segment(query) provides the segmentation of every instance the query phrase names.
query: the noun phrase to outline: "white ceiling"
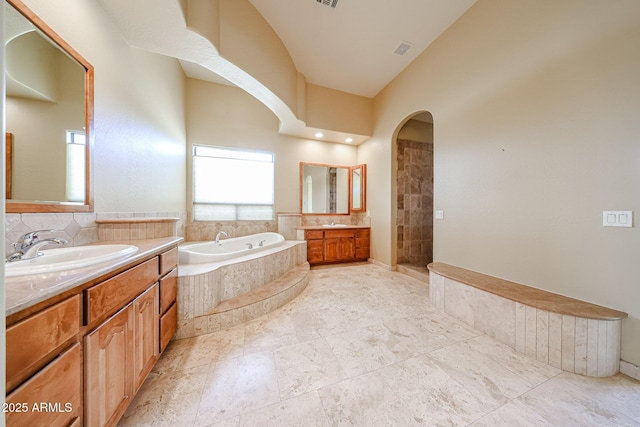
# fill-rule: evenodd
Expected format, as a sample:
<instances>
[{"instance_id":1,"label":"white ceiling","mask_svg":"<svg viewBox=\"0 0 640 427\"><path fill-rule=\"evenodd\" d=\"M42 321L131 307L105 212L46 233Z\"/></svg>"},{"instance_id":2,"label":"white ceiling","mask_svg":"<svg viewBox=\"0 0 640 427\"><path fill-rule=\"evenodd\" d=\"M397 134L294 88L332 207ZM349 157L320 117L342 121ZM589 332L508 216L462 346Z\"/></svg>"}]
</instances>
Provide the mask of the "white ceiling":
<instances>
[{"instance_id":1,"label":"white ceiling","mask_svg":"<svg viewBox=\"0 0 640 427\"><path fill-rule=\"evenodd\" d=\"M474 4L476 0L338 0L335 9L315 0L249 0L276 32L288 50L298 71L302 73L309 83L372 98L381 90L470 7ZM403 56L395 55L394 51L403 40L413 45Z\"/></svg>"}]
</instances>

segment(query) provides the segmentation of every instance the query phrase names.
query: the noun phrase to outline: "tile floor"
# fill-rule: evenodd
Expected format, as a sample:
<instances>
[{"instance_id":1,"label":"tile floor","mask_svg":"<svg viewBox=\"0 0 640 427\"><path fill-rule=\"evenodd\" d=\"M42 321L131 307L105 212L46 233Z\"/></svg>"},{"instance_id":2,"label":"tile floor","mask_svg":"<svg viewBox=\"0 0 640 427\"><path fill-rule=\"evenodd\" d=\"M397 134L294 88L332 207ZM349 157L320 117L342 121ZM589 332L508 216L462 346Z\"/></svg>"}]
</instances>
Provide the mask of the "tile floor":
<instances>
[{"instance_id":1,"label":"tile floor","mask_svg":"<svg viewBox=\"0 0 640 427\"><path fill-rule=\"evenodd\" d=\"M121 426L367 426L461 425L486 426L640 426L640 382L621 375L604 379L593 379L563 372L525 357L432 307L428 300L428 285L414 278L368 264L312 270L310 284L298 298L275 312L246 324L213 334L172 342L144 384L121 421Z\"/></svg>"}]
</instances>

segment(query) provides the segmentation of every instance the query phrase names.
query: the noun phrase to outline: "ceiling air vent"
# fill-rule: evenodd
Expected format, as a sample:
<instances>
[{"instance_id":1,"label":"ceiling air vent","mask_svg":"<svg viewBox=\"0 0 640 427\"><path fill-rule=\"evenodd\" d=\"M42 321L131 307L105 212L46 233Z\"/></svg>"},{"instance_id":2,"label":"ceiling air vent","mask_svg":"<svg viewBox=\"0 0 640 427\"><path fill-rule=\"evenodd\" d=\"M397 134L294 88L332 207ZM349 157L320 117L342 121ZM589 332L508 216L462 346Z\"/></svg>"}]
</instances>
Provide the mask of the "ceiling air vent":
<instances>
[{"instance_id":1,"label":"ceiling air vent","mask_svg":"<svg viewBox=\"0 0 640 427\"><path fill-rule=\"evenodd\" d=\"M326 6L330 6L332 8L336 8L338 1L339 0L316 0L317 2L322 4Z\"/></svg>"},{"instance_id":2,"label":"ceiling air vent","mask_svg":"<svg viewBox=\"0 0 640 427\"><path fill-rule=\"evenodd\" d=\"M414 45L410 43L405 41L403 41L395 48L394 53L401 56L405 54L405 53Z\"/></svg>"}]
</instances>

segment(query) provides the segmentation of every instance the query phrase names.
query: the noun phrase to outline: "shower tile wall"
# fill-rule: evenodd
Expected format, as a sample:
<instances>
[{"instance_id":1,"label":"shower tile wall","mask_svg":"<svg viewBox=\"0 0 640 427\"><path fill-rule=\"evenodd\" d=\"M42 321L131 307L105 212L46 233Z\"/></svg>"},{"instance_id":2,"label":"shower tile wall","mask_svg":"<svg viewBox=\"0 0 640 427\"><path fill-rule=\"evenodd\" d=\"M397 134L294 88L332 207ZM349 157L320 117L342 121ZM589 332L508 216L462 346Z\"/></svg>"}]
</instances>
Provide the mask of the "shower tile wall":
<instances>
[{"instance_id":1,"label":"shower tile wall","mask_svg":"<svg viewBox=\"0 0 640 427\"><path fill-rule=\"evenodd\" d=\"M398 221L397 234L397 263L403 263L425 265L433 261L433 144L398 139L397 144L398 149L397 158L398 163L397 182L397 215Z\"/></svg>"}]
</instances>

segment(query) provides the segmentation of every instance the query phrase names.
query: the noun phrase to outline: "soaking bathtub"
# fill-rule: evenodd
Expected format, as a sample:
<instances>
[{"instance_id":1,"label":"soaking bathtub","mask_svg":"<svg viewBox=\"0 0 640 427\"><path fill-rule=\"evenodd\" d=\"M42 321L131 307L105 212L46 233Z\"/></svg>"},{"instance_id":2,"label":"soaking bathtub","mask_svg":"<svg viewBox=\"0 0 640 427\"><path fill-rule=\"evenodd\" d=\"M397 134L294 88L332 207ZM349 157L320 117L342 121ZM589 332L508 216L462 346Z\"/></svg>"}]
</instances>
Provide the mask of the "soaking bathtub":
<instances>
[{"instance_id":1,"label":"soaking bathtub","mask_svg":"<svg viewBox=\"0 0 640 427\"><path fill-rule=\"evenodd\" d=\"M247 255L257 252L283 245L286 239L281 234L273 232L265 232L256 234L221 240L217 243L211 241L188 244L179 246L179 262L182 264L196 264L217 262Z\"/></svg>"},{"instance_id":2,"label":"soaking bathtub","mask_svg":"<svg viewBox=\"0 0 640 427\"><path fill-rule=\"evenodd\" d=\"M306 241L286 240L278 233L266 232L247 236L222 240L217 244L213 242L189 243L179 246L179 257L177 302L179 318L176 340L214 332L246 322L273 311L295 298L307 286L309 269L306 252Z\"/></svg>"}]
</instances>

